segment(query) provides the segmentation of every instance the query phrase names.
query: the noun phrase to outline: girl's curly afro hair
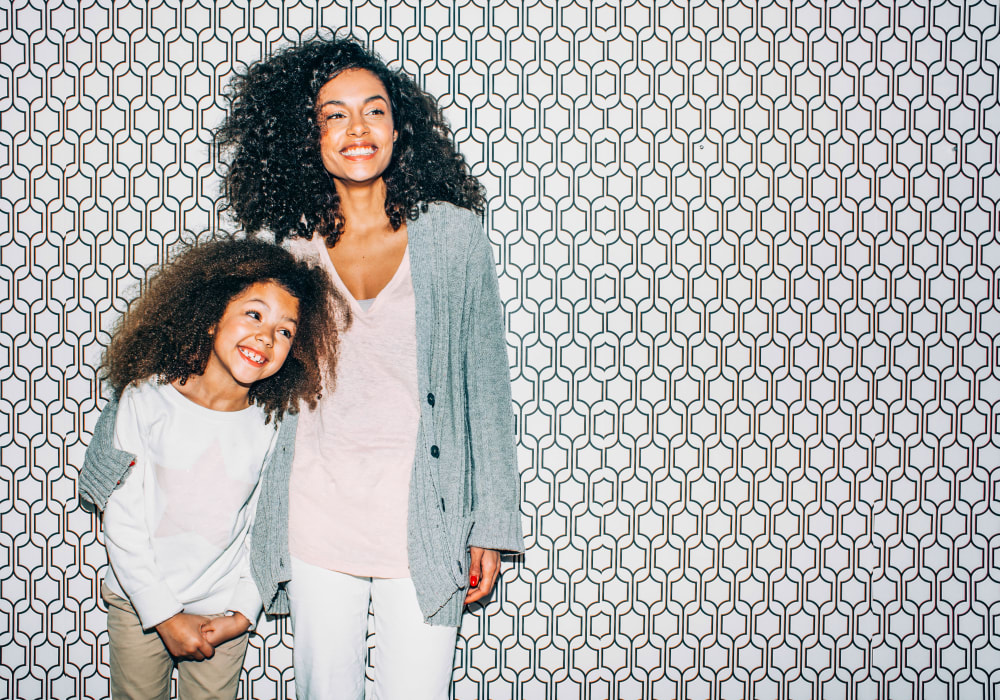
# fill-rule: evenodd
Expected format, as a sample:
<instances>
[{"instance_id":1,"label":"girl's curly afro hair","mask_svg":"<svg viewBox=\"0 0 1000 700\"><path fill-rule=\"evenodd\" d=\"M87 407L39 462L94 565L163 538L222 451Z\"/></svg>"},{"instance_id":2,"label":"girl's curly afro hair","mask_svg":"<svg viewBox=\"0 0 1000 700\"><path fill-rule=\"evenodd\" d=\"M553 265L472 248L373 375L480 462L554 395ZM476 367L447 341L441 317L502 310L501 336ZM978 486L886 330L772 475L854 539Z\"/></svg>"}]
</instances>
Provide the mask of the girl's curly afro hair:
<instances>
[{"instance_id":1,"label":"girl's curly afro hair","mask_svg":"<svg viewBox=\"0 0 1000 700\"><path fill-rule=\"evenodd\" d=\"M316 38L280 51L256 63L234 78L228 94L228 117L214 135L225 170L223 204L249 233L270 229L278 243L287 237L311 238L315 231L324 236L329 247L333 247L345 227L336 189L320 158L316 98L322 85L345 70L364 69L376 75L386 88L398 137L390 164L383 175L386 187L385 210L394 229L398 229L407 218L414 219L432 202L444 201L484 214L485 200L482 186L471 174L462 156L455 149L449 129L436 102L405 73L390 68L377 56L350 37Z\"/></svg>"},{"instance_id":2,"label":"girl's curly afro hair","mask_svg":"<svg viewBox=\"0 0 1000 700\"><path fill-rule=\"evenodd\" d=\"M298 300L299 317L290 352L281 368L274 375L253 384L249 392L250 402L262 406L270 418L280 419L284 412L296 413L301 399L314 408L324 386L332 389L340 330L347 327L350 319L348 307L324 270L299 261L281 247L254 238L221 238L188 248L158 270L146 283L145 288L116 326L102 362L104 377L119 396L128 385L155 377L162 384L203 374L213 348L212 329L221 319L229 303L255 283L273 281Z\"/></svg>"}]
</instances>

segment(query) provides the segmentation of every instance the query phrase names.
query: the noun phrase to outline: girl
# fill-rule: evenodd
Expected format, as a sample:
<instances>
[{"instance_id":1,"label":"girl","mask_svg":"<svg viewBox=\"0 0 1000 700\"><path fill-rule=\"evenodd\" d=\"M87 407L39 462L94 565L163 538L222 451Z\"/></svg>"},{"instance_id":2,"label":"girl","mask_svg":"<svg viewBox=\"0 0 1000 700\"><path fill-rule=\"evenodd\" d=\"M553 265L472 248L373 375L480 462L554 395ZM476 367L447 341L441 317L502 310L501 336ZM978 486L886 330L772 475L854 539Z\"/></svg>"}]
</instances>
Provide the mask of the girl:
<instances>
[{"instance_id":1,"label":"girl","mask_svg":"<svg viewBox=\"0 0 1000 700\"><path fill-rule=\"evenodd\" d=\"M228 205L248 233L267 228L297 256L321 263L350 304L354 320L343 340L336 390L329 387L319 405L301 415L289 485L264 492L261 509L270 516L254 530L255 556L275 609L290 607L295 638L295 683L299 698L361 698L364 693L367 621L370 601L375 616L374 695L379 698L445 698L449 693L457 634L463 607L488 595L498 578L500 553L523 550L508 362L495 265L480 219L485 209L484 191L454 147L438 104L408 76L390 68L351 38L309 40L254 64L233 83L228 117L216 137L228 166L225 182Z\"/></svg>"},{"instance_id":2,"label":"girl","mask_svg":"<svg viewBox=\"0 0 1000 700\"><path fill-rule=\"evenodd\" d=\"M314 407L332 378L343 301L322 270L297 261L287 252L269 243L246 239L214 241L191 249L159 270L119 323L102 363L117 400L110 402L96 428L80 478L80 494L101 509L110 567L101 591L108 608L112 697L117 698L168 698L173 667L178 668L180 698L236 698L248 633L263 606L251 573L249 538L265 466L280 471L292 445L298 401Z\"/></svg>"}]
</instances>

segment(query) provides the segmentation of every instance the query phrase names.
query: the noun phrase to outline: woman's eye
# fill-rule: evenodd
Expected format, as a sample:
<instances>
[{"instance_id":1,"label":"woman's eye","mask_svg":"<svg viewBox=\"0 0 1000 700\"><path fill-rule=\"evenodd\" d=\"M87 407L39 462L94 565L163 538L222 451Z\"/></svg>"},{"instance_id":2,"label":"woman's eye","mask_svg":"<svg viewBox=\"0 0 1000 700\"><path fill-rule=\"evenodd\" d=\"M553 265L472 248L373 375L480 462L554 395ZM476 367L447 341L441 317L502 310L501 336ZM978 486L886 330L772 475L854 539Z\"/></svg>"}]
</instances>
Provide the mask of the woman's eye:
<instances>
[{"instance_id":1,"label":"woman's eye","mask_svg":"<svg viewBox=\"0 0 1000 700\"><path fill-rule=\"evenodd\" d=\"M384 110L380 108L375 108L369 111L369 115L381 116L385 114Z\"/></svg>"}]
</instances>

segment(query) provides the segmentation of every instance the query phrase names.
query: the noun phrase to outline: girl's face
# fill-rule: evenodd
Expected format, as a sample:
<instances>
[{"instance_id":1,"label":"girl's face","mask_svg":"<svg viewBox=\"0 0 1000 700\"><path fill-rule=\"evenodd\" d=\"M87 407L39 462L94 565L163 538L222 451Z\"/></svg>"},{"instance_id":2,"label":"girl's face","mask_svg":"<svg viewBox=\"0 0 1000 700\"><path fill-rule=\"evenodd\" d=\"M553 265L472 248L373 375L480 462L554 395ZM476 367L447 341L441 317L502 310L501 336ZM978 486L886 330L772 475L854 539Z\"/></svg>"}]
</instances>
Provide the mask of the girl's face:
<instances>
[{"instance_id":1,"label":"girl's face","mask_svg":"<svg viewBox=\"0 0 1000 700\"><path fill-rule=\"evenodd\" d=\"M342 72L327 82L319 91L316 102L317 119L320 131L320 150L323 165L340 186L370 185L379 180L391 161L393 146L398 134L395 129L388 96L384 86L376 75L366 69L350 69Z\"/></svg>"},{"instance_id":2,"label":"girl's face","mask_svg":"<svg viewBox=\"0 0 1000 700\"><path fill-rule=\"evenodd\" d=\"M203 377L219 388L233 388L231 382L248 390L252 384L276 373L282 366L289 353L297 327L299 307L298 300L282 287L272 282L261 282L253 285L230 301L218 323L210 330L215 341Z\"/></svg>"}]
</instances>

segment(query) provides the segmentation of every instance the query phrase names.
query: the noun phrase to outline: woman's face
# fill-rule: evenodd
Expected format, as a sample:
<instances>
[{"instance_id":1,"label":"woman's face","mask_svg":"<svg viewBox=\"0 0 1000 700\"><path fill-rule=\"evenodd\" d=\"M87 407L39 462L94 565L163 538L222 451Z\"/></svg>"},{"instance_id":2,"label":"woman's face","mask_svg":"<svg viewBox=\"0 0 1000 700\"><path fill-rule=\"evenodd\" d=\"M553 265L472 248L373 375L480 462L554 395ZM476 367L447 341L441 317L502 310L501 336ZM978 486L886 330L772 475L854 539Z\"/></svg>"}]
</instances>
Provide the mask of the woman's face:
<instances>
[{"instance_id":1,"label":"woman's face","mask_svg":"<svg viewBox=\"0 0 1000 700\"><path fill-rule=\"evenodd\" d=\"M366 69L350 69L342 72L323 85L318 94L316 102L317 118L320 131L320 148L322 161L327 171L335 178L339 185L352 186L373 184L379 180L390 162L397 133L395 129L388 96L384 86L376 75Z\"/></svg>"}]
</instances>

